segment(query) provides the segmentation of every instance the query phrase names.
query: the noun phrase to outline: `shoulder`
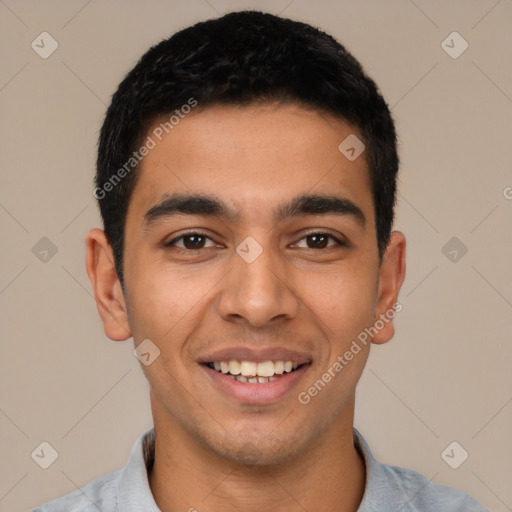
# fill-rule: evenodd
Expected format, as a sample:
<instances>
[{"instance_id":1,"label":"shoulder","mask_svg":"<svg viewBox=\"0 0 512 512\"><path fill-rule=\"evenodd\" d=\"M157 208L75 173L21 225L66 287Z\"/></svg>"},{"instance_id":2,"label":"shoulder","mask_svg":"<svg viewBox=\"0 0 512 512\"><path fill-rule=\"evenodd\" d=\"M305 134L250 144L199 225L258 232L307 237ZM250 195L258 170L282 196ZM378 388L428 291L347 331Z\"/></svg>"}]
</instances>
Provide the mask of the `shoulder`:
<instances>
[{"instance_id":1,"label":"shoulder","mask_svg":"<svg viewBox=\"0 0 512 512\"><path fill-rule=\"evenodd\" d=\"M34 509L32 512L99 512L140 511L159 511L155 503L149 486L147 472L148 466L152 463L154 456L154 430L151 428L137 439L132 447L128 461L124 468L106 474L88 483L83 487Z\"/></svg>"},{"instance_id":2,"label":"shoulder","mask_svg":"<svg viewBox=\"0 0 512 512\"><path fill-rule=\"evenodd\" d=\"M380 464L380 478L387 483L396 495L400 497L398 501L404 512L426 512L442 510L444 512L486 512L486 510L471 497L453 488L434 483L423 475L412 470L394 466Z\"/></svg>"},{"instance_id":3,"label":"shoulder","mask_svg":"<svg viewBox=\"0 0 512 512\"><path fill-rule=\"evenodd\" d=\"M61 497L51 501L33 510L33 512L98 512L99 509L103 512L117 512L117 495L118 481L122 470L118 470L102 476L88 483L82 488L71 492Z\"/></svg>"},{"instance_id":4,"label":"shoulder","mask_svg":"<svg viewBox=\"0 0 512 512\"><path fill-rule=\"evenodd\" d=\"M454 512L487 512L484 508L469 496L455 489L434 483L422 474L412 470L380 463L374 458L368 445L362 435L354 428L354 437L355 445L365 461L366 471L366 486L364 495L358 512L395 512L399 510L403 512Z\"/></svg>"}]
</instances>

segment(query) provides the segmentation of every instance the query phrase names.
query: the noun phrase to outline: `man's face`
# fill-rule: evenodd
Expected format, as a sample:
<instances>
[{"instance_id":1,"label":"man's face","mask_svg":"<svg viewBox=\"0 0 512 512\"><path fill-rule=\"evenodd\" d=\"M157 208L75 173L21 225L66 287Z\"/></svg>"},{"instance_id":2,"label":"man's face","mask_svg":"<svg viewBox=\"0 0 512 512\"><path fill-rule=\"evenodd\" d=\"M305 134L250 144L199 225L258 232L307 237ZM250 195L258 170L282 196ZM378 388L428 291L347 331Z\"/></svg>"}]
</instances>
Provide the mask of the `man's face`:
<instances>
[{"instance_id":1,"label":"man's face","mask_svg":"<svg viewBox=\"0 0 512 512\"><path fill-rule=\"evenodd\" d=\"M161 352L149 366L142 366L150 384L155 425L194 441L224 457L259 463L280 462L307 448L333 425L351 427L355 387L368 356L367 345L306 404L298 400L299 393L307 391L349 348L359 333L373 324L378 310L379 266L374 212L369 176L364 154L351 162L337 147L350 134L360 135L347 124L328 115L294 105L281 106L211 107L187 116L145 156L127 214L124 264L128 320L136 345L148 338ZM208 197L224 206L226 217L221 217L198 201L189 203L185 213L174 210L169 201L175 194ZM216 370L222 361L231 362L230 369L237 374L240 364L249 374L258 362L273 361L259 367L261 374L275 373L260 383L243 382ZM340 202L309 202L310 208L283 209L300 196L319 196ZM282 373L282 362L290 361L299 366L295 371Z\"/></svg>"}]
</instances>

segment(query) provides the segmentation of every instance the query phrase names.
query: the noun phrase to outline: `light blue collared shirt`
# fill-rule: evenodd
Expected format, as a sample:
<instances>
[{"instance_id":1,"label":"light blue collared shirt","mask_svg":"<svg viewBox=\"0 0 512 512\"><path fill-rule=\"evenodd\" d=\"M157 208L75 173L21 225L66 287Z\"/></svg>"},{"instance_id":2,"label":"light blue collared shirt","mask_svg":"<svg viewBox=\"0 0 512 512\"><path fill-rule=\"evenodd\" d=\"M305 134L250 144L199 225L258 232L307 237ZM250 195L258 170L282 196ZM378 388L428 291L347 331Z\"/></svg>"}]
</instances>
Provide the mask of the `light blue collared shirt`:
<instances>
[{"instance_id":1,"label":"light blue collared shirt","mask_svg":"<svg viewBox=\"0 0 512 512\"><path fill-rule=\"evenodd\" d=\"M373 456L368 445L360 433L354 428L354 438L356 447L363 457L366 465L366 487L358 512L488 512L470 497L454 489L432 483L424 476L411 470L379 463ZM77 490L37 508L34 512L161 512L154 501L148 481L148 469L152 466L154 459L154 429L150 429L139 437L133 446L128 462L123 469L105 475L88 483L81 490Z\"/></svg>"}]
</instances>

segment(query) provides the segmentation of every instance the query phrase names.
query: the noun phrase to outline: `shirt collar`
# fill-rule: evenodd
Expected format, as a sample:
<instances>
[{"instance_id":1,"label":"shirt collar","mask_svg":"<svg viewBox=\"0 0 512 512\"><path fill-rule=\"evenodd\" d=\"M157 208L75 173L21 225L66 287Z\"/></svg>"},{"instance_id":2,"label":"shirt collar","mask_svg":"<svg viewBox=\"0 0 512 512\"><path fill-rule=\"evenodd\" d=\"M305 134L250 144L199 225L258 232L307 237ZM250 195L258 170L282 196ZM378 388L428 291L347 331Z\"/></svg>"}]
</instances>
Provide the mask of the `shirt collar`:
<instances>
[{"instance_id":1,"label":"shirt collar","mask_svg":"<svg viewBox=\"0 0 512 512\"><path fill-rule=\"evenodd\" d=\"M383 470L384 466L375 459L368 444L360 432L353 428L354 442L356 449L364 460L365 464L366 474L365 489L362 500L357 512L368 512L376 510L384 510L382 503L397 504L396 499L395 492L383 474Z\"/></svg>"},{"instance_id":2,"label":"shirt collar","mask_svg":"<svg viewBox=\"0 0 512 512\"><path fill-rule=\"evenodd\" d=\"M132 448L128 462L122 471L119 482L118 493L118 512L139 512L142 510L149 512L161 512L153 498L150 487L148 477L148 473L151 469L154 461L155 441L154 429L151 428L139 437Z\"/></svg>"}]
</instances>

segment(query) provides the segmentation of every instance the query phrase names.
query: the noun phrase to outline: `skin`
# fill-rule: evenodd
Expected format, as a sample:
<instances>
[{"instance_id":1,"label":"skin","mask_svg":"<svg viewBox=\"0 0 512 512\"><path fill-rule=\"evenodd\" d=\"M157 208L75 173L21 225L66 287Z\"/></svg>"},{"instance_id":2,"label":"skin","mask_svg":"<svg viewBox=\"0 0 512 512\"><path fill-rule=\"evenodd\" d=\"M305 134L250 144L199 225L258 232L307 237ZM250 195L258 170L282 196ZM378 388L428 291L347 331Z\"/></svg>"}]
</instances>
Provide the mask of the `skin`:
<instances>
[{"instance_id":1,"label":"skin","mask_svg":"<svg viewBox=\"0 0 512 512\"><path fill-rule=\"evenodd\" d=\"M405 274L405 236L396 230L379 266L374 207L364 154L351 162L337 149L341 141L357 130L337 117L295 105L214 106L188 114L143 160L127 214L124 264L126 296L123 292L114 268L112 251L101 229L92 229L87 236L87 268L107 337L121 341L133 336L136 345L149 337L161 353L149 366L141 365L150 384L150 396L156 436L156 456L149 480L156 503L163 512L179 510L218 511L303 510L356 511L364 494L365 465L352 443L355 390L369 353L370 342L305 406L296 397L321 377L350 346L355 337L395 305ZM212 348L226 348L236 346L255 348L282 347L310 354L311 365L293 390L272 404L243 403L220 392L196 360ZM175 192L212 194L240 214L237 221L198 215L182 215L160 219L148 226L144 221L144 213ZM327 194L349 199L362 210L366 219L364 226L352 215L318 214L274 220L271 214L276 206L303 193ZM250 265L236 253L237 246L250 235L264 250ZM174 246L162 246L192 228L208 236L194 252L190 238L178 240ZM392 320L373 336L372 343L383 344L395 335ZM323 245L309 235L311 231L332 235L350 244L344 248L328 238Z\"/></svg>"}]
</instances>

